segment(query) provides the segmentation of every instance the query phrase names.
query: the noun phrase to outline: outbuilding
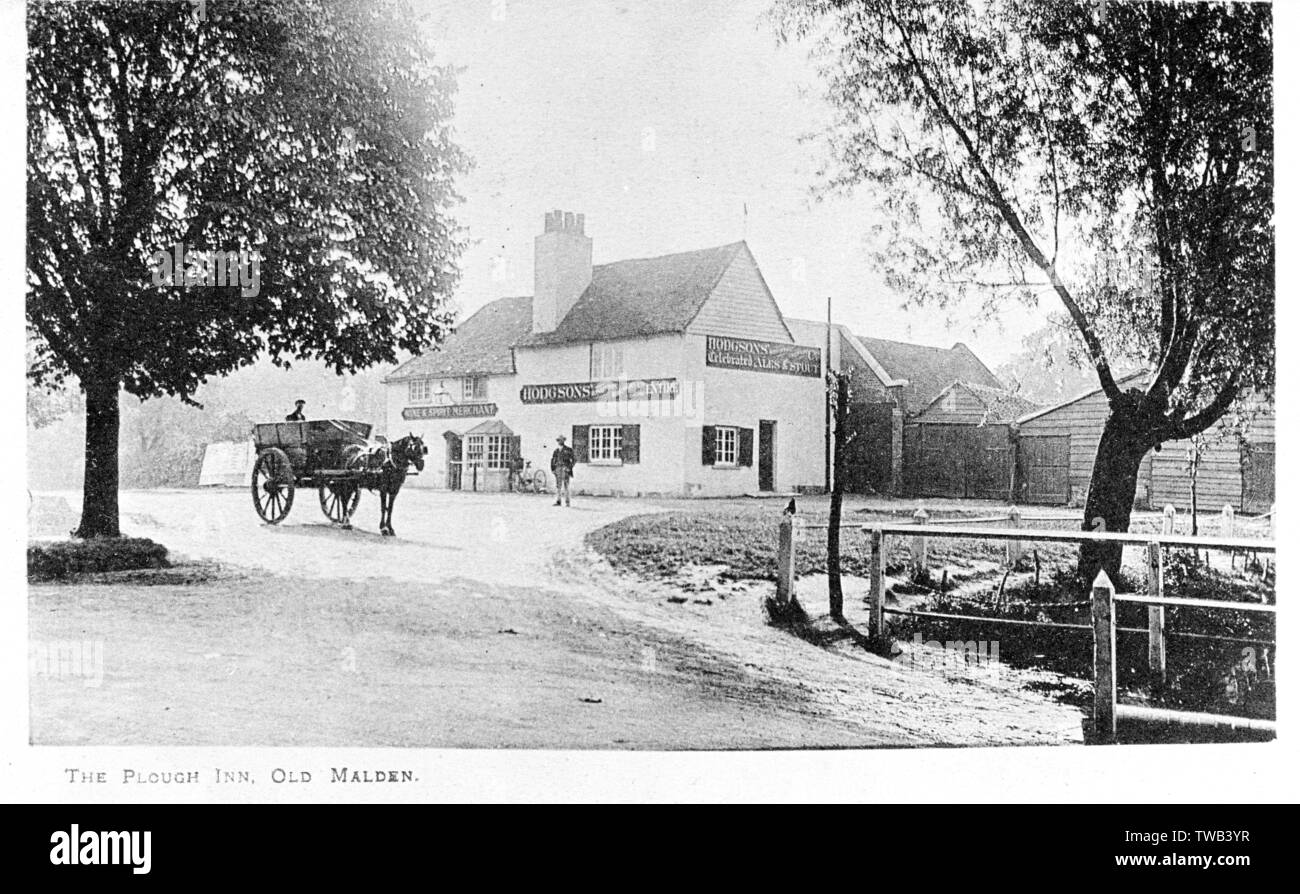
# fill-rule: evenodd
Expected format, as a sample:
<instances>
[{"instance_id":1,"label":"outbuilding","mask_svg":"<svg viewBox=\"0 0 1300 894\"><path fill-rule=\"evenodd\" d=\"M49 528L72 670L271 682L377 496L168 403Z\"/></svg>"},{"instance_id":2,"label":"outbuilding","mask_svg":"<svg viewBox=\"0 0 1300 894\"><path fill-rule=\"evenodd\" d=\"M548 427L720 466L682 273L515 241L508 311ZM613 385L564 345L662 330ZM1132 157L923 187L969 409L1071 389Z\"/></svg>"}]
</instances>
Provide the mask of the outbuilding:
<instances>
[{"instance_id":1,"label":"outbuilding","mask_svg":"<svg viewBox=\"0 0 1300 894\"><path fill-rule=\"evenodd\" d=\"M1024 502L1081 505L1085 502L1101 432L1109 412L1109 402L1102 389L1096 388L1049 408L1027 413L1018 419L1019 474L1023 484L1020 497ZM1275 418L1273 402L1262 395L1248 395L1202 436L1196 479L1198 510L1215 512L1227 504L1243 514L1268 512L1274 500ZM1136 506L1156 509L1170 504L1182 512L1190 509L1192 492L1192 440L1168 441L1146 455L1139 471ZM1116 382L1123 389L1145 387L1151 376L1147 371L1134 371Z\"/></svg>"}]
</instances>

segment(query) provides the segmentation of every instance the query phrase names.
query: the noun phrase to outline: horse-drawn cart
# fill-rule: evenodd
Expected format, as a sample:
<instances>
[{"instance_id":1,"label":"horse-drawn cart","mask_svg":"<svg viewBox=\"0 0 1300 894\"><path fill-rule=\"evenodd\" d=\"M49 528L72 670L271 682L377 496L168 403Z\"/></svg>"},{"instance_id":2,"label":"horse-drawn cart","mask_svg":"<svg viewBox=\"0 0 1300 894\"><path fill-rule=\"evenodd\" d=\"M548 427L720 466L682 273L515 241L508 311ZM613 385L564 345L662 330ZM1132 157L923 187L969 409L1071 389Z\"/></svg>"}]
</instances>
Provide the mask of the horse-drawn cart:
<instances>
[{"instance_id":1,"label":"horse-drawn cart","mask_svg":"<svg viewBox=\"0 0 1300 894\"><path fill-rule=\"evenodd\" d=\"M255 507L262 520L276 525L287 516L293 504L296 487L317 488L322 510L333 522L347 524L358 502L366 471L358 459L368 448L368 439L372 425L343 419L256 424L254 433L257 456L252 476L251 489Z\"/></svg>"},{"instance_id":2,"label":"horse-drawn cart","mask_svg":"<svg viewBox=\"0 0 1300 894\"><path fill-rule=\"evenodd\" d=\"M426 450L422 440L412 434L392 444L372 444L369 439L371 424L345 420L315 420L311 421L255 424L254 434L257 457L252 474L251 491L256 511L265 522L277 525L289 514L297 487L317 488L321 509L331 521L348 527L359 502L361 488L379 491L381 504L380 531L392 535L391 514L393 501L412 464L422 472Z\"/></svg>"}]
</instances>

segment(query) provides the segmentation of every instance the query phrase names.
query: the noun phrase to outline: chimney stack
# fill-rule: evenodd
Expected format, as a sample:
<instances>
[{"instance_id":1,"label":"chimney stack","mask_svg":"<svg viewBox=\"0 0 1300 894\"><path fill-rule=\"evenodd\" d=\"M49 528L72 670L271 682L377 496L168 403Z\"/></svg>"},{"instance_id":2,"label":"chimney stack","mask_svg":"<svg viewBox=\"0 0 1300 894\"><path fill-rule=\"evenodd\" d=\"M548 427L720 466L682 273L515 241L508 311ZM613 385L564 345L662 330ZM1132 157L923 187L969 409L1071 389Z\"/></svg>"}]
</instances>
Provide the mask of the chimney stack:
<instances>
[{"instance_id":1,"label":"chimney stack","mask_svg":"<svg viewBox=\"0 0 1300 894\"><path fill-rule=\"evenodd\" d=\"M544 232L535 238L535 281L533 301L533 333L542 333L554 330L590 284L592 276L592 240L584 234L585 215L557 210L544 214Z\"/></svg>"}]
</instances>

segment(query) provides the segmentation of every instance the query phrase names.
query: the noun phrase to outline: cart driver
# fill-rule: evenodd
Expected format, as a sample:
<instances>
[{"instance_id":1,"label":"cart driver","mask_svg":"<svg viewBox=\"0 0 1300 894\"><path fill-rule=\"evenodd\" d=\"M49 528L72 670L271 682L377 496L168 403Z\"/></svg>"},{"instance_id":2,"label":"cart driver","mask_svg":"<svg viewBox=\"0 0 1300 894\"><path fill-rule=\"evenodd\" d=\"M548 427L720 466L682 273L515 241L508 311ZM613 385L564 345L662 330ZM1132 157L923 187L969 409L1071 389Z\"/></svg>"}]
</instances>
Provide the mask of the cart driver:
<instances>
[{"instance_id":1,"label":"cart driver","mask_svg":"<svg viewBox=\"0 0 1300 894\"><path fill-rule=\"evenodd\" d=\"M295 408L293 412L285 417L285 420L293 422L300 421L305 421L306 417L303 411L305 404L305 400L300 399L295 401Z\"/></svg>"}]
</instances>

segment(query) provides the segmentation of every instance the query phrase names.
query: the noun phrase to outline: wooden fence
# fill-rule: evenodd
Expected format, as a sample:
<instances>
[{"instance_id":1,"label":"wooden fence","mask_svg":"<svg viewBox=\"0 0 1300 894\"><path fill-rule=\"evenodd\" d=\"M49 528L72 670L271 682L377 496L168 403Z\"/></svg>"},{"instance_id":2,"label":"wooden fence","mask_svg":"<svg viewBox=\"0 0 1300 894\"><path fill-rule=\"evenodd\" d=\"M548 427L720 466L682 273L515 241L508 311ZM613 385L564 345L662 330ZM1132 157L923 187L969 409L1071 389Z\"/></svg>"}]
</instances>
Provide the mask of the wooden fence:
<instances>
[{"instance_id":1,"label":"wooden fence","mask_svg":"<svg viewBox=\"0 0 1300 894\"><path fill-rule=\"evenodd\" d=\"M1164 590L1164 564L1166 548L1276 553L1274 541L1236 537L1194 537L1169 533L1139 533L1023 528L1020 513L1013 507L1007 515L961 520L964 525L930 525L927 512L919 508L911 523L841 523L841 530L864 530L869 536L869 632L874 638L887 635L886 614L994 624L1092 630L1094 638L1094 725L1097 743L1114 743L1117 720L1122 717L1275 731L1275 721L1120 705L1117 700L1115 652L1116 633L1145 633L1148 639L1148 666L1154 683L1166 681L1166 606L1182 606L1276 614L1276 605L1165 596ZM1103 542L1146 548L1149 585L1145 594L1118 594L1103 571L1091 589L1092 625L1085 625L899 610L886 608L885 560L888 537L909 537L913 567L926 568L928 537L1005 541L1007 567L1014 567L1025 541L1066 543ZM784 605L795 595L795 517L783 516L779 528L777 590L777 603ZM1116 626L1114 606L1118 602L1140 603L1148 606L1148 627L1144 630ZM1274 645L1266 642L1200 634L1180 633L1188 637ZM829 523L800 523L803 530L827 530ZM975 528L980 523L1011 524L1002 528ZM1164 528L1171 528L1170 513L1166 510ZM1231 524L1231 507L1225 507L1227 524ZM1031 521L1057 520L1053 517L1032 517Z\"/></svg>"}]
</instances>

